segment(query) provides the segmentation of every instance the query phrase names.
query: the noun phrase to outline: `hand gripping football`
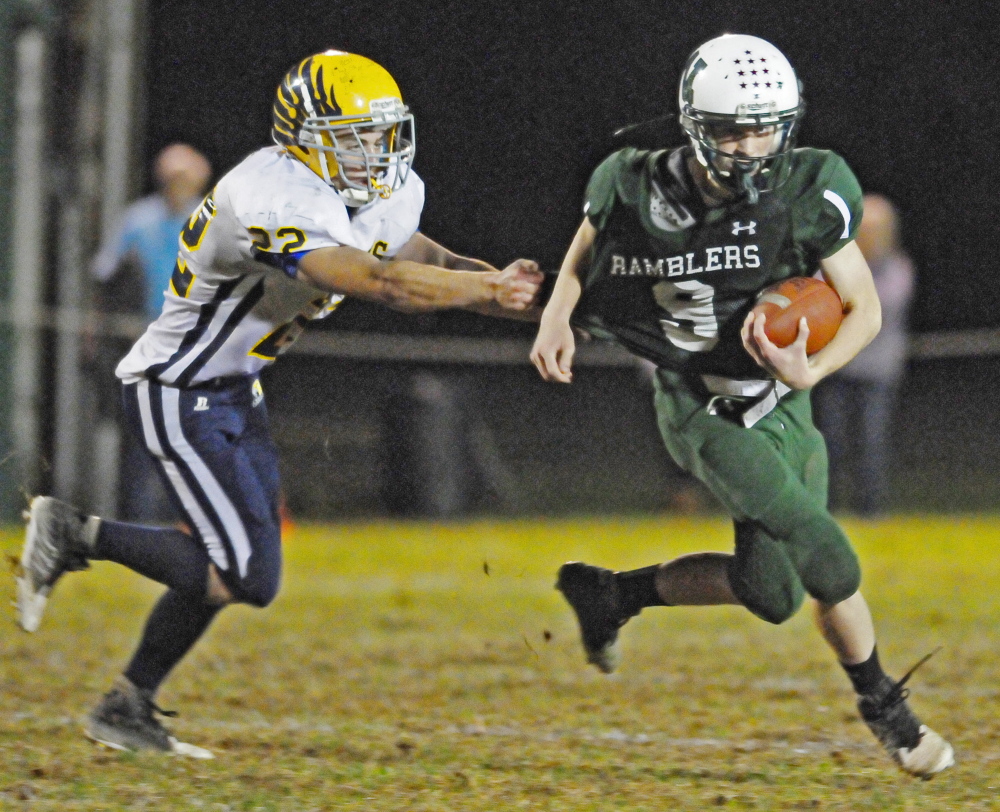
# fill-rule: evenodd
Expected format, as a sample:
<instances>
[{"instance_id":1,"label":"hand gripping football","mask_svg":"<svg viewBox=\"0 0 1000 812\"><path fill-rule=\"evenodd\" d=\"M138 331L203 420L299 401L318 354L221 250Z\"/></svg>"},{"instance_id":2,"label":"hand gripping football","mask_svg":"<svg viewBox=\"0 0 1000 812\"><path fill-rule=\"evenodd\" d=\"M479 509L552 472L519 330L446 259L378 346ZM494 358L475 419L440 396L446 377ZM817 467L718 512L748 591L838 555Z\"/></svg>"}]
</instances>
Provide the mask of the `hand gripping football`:
<instances>
[{"instance_id":1,"label":"hand gripping football","mask_svg":"<svg viewBox=\"0 0 1000 812\"><path fill-rule=\"evenodd\" d=\"M806 317L810 332L806 347L807 354L813 354L826 346L836 333L843 319L843 306L839 295L825 282L815 277L793 277L772 285L759 292L752 311L766 316L764 333L777 347L786 347L794 341L798 333L800 317Z\"/></svg>"}]
</instances>

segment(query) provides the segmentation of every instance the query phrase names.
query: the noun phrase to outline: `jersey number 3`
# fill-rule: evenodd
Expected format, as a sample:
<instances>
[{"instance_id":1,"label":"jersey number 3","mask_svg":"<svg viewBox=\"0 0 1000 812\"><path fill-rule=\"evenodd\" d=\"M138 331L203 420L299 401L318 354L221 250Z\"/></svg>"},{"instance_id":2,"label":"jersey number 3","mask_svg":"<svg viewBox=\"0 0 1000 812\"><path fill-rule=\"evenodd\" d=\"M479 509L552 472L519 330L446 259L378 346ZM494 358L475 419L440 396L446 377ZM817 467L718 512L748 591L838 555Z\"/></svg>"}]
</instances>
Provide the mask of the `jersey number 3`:
<instances>
[{"instance_id":1,"label":"jersey number 3","mask_svg":"<svg viewBox=\"0 0 1000 812\"><path fill-rule=\"evenodd\" d=\"M714 307L715 288L697 281L682 281L674 282L662 281L653 286L655 301L668 314L659 321L666 338L678 348L692 352L707 352L715 347L719 338L719 326Z\"/></svg>"}]
</instances>

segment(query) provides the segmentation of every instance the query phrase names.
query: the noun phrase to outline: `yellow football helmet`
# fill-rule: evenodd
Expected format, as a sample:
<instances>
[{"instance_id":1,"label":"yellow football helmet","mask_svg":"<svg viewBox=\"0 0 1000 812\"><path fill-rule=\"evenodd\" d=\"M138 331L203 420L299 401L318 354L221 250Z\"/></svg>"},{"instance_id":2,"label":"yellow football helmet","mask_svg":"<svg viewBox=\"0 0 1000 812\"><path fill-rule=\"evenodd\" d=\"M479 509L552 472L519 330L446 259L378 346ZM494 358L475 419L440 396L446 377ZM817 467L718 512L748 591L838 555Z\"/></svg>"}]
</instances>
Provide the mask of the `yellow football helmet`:
<instances>
[{"instance_id":1,"label":"yellow football helmet","mask_svg":"<svg viewBox=\"0 0 1000 812\"><path fill-rule=\"evenodd\" d=\"M273 107L272 136L275 142L301 161L336 190L347 206L363 206L379 197L387 198L406 183L415 150L414 121L392 76L378 64L362 56L334 50L329 50L305 59L289 71L279 85Z\"/></svg>"}]
</instances>

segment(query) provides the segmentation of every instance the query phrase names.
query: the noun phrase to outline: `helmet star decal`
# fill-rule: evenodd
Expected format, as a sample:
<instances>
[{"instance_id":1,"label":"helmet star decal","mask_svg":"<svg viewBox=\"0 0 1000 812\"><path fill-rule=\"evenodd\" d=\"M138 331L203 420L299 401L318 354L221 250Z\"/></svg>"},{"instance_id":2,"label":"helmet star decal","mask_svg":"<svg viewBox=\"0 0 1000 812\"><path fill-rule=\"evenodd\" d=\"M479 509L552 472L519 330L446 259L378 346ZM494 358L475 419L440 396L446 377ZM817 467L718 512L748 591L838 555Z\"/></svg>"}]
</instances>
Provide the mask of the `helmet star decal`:
<instances>
[{"instance_id":1,"label":"helmet star decal","mask_svg":"<svg viewBox=\"0 0 1000 812\"><path fill-rule=\"evenodd\" d=\"M770 43L757 37L728 34L707 41L693 52L682 75L679 91L680 120L696 159L717 183L753 203L761 192L776 187L787 174L785 157L791 152L798 123L804 110L793 68L783 54ZM758 141L750 147L738 135L742 129Z\"/></svg>"}]
</instances>

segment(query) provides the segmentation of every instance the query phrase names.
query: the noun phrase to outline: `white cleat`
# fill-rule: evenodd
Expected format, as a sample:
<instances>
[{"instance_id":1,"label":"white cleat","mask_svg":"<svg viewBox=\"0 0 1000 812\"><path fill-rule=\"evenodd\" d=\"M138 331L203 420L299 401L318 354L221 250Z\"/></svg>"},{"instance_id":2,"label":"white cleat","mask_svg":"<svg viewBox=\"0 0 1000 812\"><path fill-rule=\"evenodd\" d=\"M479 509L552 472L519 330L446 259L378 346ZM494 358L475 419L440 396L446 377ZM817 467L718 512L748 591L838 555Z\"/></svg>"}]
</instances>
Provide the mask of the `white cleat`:
<instances>
[{"instance_id":1,"label":"white cleat","mask_svg":"<svg viewBox=\"0 0 1000 812\"><path fill-rule=\"evenodd\" d=\"M16 603L18 622L22 629L27 632L32 633L38 629L51 589L50 587L42 587L37 590L33 587L30 577L17 577L17 603Z\"/></svg>"},{"instance_id":2,"label":"white cleat","mask_svg":"<svg viewBox=\"0 0 1000 812\"><path fill-rule=\"evenodd\" d=\"M211 751L192 744L178 741L175 738L171 737L172 752L177 755L204 760L214 759L214 755Z\"/></svg>"},{"instance_id":3,"label":"white cleat","mask_svg":"<svg viewBox=\"0 0 1000 812\"><path fill-rule=\"evenodd\" d=\"M934 775L955 764L953 747L937 733L925 725L921 725L920 730L921 737L919 742L913 749L901 748L892 755L899 765L909 774L925 779L929 779Z\"/></svg>"},{"instance_id":4,"label":"white cleat","mask_svg":"<svg viewBox=\"0 0 1000 812\"><path fill-rule=\"evenodd\" d=\"M92 549L99 520L87 516L71 505L48 496L36 496L32 500L28 511L24 514L27 520L26 535L18 570L16 601L18 623L26 632L35 632L39 626L50 594L56 582L65 572L88 569L87 560Z\"/></svg>"},{"instance_id":5,"label":"white cleat","mask_svg":"<svg viewBox=\"0 0 1000 812\"><path fill-rule=\"evenodd\" d=\"M16 580L17 590L17 610L18 622L25 631L32 633L38 629L52 587L38 581L33 576L31 565L36 550L39 531L39 518L35 508L44 497L35 497L31 503L31 509L23 512L22 516L27 522L26 536Z\"/></svg>"}]
</instances>

